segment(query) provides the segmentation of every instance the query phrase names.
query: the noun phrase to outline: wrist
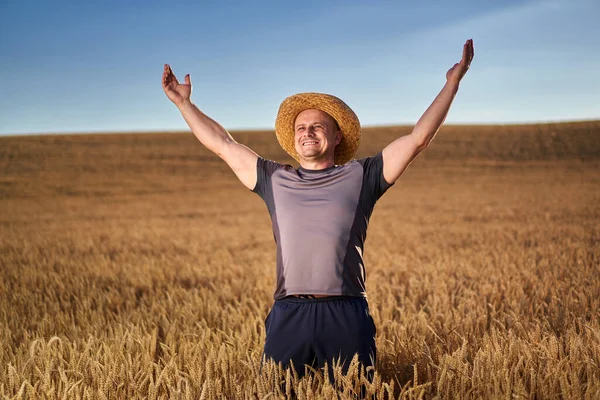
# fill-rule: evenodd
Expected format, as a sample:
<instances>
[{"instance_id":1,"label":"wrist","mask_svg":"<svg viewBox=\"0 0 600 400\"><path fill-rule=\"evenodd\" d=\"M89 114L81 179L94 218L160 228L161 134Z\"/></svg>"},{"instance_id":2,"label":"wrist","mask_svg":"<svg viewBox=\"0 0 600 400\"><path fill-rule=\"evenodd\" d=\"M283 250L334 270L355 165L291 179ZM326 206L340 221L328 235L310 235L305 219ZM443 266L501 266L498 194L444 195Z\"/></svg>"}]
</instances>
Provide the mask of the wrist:
<instances>
[{"instance_id":1,"label":"wrist","mask_svg":"<svg viewBox=\"0 0 600 400\"><path fill-rule=\"evenodd\" d=\"M182 111L188 108L192 105L191 99L187 98L188 99L184 99L176 103L175 103L177 107L180 111Z\"/></svg>"},{"instance_id":2,"label":"wrist","mask_svg":"<svg viewBox=\"0 0 600 400\"><path fill-rule=\"evenodd\" d=\"M448 79L447 80L445 86L451 89L455 92L458 91L460 82L460 79L452 78Z\"/></svg>"}]
</instances>

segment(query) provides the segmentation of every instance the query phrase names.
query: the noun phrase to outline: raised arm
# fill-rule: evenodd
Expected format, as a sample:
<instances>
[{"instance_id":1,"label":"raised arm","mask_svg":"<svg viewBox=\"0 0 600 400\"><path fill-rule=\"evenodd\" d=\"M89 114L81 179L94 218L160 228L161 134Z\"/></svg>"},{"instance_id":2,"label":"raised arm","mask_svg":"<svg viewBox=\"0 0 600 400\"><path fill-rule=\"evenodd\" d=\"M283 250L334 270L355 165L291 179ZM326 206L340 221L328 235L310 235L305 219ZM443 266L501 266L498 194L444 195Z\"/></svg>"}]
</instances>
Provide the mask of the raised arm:
<instances>
[{"instance_id":1,"label":"raised arm","mask_svg":"<svg viewBox=\"0 0 600 400\"><path fill-rule=\"evenodd\" d=\"M169 65L165 64L162 79L162 85L166 95L178 108L186 122L194 134L203 145L216 154L228 164L242 183L251 190L256 186L257 178L256 168L258 155L247 147L236 142L226 130L218 123L199 110L191 101L192 85L190 75L186 75L182 84L178 82Z\"/></svg>"},{"instance_id":2,"label":"raised arm","mask_svg":"<svg viewBox=\"0 0 600 400\"><path fill-rule=\"evenodd\" d=\"M395 182L402 174L411 162L432 140L444 121L459 87L459 83L467 71L473 58L474 52L472 39L468 39L463 48L462 60L447 71L446 78L446 83L432 103L418 121L410 134L397 139L383 149L383 171L384 179L389 183Z\"/></svg>"}]
</instances>

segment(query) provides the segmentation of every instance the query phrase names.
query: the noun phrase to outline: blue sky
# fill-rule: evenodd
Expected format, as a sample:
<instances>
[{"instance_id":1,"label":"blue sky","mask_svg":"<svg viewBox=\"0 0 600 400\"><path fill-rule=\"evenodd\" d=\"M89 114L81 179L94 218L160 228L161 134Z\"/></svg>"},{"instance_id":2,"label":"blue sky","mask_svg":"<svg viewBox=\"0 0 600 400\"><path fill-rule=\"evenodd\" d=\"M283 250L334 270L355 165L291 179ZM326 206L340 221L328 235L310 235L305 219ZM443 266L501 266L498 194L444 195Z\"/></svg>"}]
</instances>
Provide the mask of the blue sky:
<instances>
[{"instance_id":1,"label":"blue sky","mask_svg":"<svg viewBox=\"0 0 600 400\"><path fill-rule=\"evenodd\" d=\"M414 124L444 84L446 70L460 59L463 42L472 37L476 55L447 119L447 123L500 123L600 119L600 2L596 0L472 1L253 1L59 1L3 0L0 4L0 72L4 80L0 90L0 134L125 131L168 131L188 129L178 112L161 90L162 64L169 63L179 78L190 72L194 88L192 99L202 110L229 129L272 129L278 106L284 98L296 92L315 91L334 94L348 103L357 113L363 125Z\"/></svg>"}]
</instances>

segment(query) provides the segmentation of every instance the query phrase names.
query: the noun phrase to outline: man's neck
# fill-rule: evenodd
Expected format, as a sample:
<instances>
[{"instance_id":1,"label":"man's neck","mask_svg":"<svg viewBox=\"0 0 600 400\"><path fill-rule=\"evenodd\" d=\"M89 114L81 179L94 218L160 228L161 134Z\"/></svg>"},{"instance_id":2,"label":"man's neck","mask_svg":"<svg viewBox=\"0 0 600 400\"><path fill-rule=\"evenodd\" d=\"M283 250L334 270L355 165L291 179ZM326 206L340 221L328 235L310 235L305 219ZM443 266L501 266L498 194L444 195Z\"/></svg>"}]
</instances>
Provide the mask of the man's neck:
<instances>
[{"instance_id":1,"label":"man's neck","mask_svg":"<svg viewBox=\"0 0 600 400\"><path fill-rule=\"evenodd\" d=\"M302 160L300 161L300 165L303 169L310 170L321 170L334 166L335 164L333 159L329 160L317 161L318 160L312 161Z\"/></svg>"}]
</instances>

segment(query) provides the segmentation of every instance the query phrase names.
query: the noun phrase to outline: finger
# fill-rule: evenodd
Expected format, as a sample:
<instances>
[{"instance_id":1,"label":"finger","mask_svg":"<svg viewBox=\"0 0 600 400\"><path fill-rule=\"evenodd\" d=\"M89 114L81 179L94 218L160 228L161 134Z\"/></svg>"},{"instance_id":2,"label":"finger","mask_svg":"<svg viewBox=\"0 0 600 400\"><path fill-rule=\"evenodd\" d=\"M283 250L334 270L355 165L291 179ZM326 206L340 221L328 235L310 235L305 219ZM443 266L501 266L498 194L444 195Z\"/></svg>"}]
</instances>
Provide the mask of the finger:
<instances>
[{"instance_id":1,"label":"finger","mask_svg":"<svg viewBox=\"0 0 600 400\"><path fill-rule=\"evenodd\" d=\"M163 86L166 86L168 82L168 77L169 73L168 72L169 68L167 64L164 64L164 68L162 76L162 80Z\"/></svg>"},{"instance_id":2,"label":"finger","mask_svg":"<svg viewBox=\"0 0 600 400\"><path fill-rule=\"evenodd\" d=\"M471 50L471 41L469 38L465 44L466 52L466 56L468 60L470 58Z\"/></svg>"},{"instance_id":3,"label":"finger","mask_svg":"<svg viewBox=\"0 0 600 400\"><path fill-rule=\"evenodd\" d=\"M474 57L474 48L473 41L474 40L470 39L470 59L471 61Z\"/></svg>"},{"instance_id":4,"label":"finger","mask_svg":"<svg viewBox=\"0 0 600 400\"><path fill-rule=\"evenodd\" d=\"M468 69L473 58L473 44L472 39L469 39L469 41L468 39L463 47L463 55L461 61L462 64L466 66Z\"/></svg>"},{"instance_id":5,"label":"finger","mask_svg":"<svg viewBox=\"0 0 600 400\"><path fill-rule=\"evenodd\" d=\"M468 39L463 46L463 50L462 55L461 62L464 62L462 63L468 62L469 43Z\"/></svg>"},{"instance_id":6,"label":"finger","mask_svg":"<svg viewBox=\"0 0 600 400\"><path fill-rule=\"evenodd\" d=\"M172 72L169 65L168 64L164 64L164 66L163 77L168 80L168 79L172 73Z\"/></svg>"},{"instance_id":7,"label":"finger","mask_svg":"<svg viewBox=\"0 0 600 400\"><path fill-rule=\"evenodd\" d=\"M166 76L171 75L173 74L171 68L168 64L165 64L164 67L164 73Z\"/></svg>"},{"instance_id":8,"label":"finger","mask_svg":"<svg viewBox=\"0 0 600 400\"><path fill-rule=\"evenodd\" d=\"M190 85L191 87L191 79L190 74L187 74L184 79L186 85Z\"/></svg>"},{"instance_id":9,"label":"finger","mask_svg":"<svg viewBox=\"0 0 600 400\"><path fill-rule=\"evenodd\" d=\"M167 75L168 82L169 84L174 83L175 85L179 85L179 82L169 65L167 65L168 70Z\"/></svg>"}]
</instances>

